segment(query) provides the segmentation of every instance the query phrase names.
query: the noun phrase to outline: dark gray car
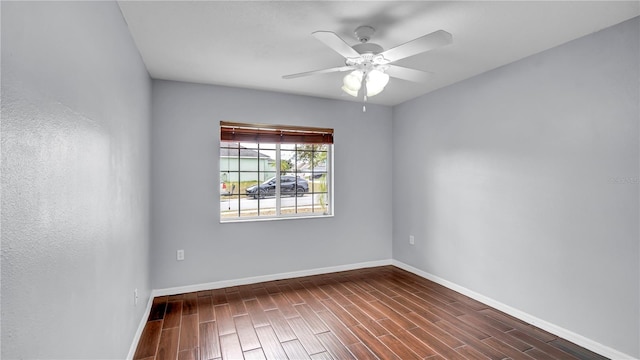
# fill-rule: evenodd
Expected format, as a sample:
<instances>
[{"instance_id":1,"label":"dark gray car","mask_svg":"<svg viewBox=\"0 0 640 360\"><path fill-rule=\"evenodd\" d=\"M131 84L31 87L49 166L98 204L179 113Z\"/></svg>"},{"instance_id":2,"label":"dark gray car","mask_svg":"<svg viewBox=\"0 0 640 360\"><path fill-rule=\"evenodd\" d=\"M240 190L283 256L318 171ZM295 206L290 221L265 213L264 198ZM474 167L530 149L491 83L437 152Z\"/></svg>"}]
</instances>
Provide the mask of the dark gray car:
<instances>
[{"instance_id":1,"label":"dark gray car","mask_svg":"<svg viewBox=\"0 0 640 360\"><path fill-rule=\"evenodd\" d=\"M280 178L280 189L281 195L302 196L308 191L309 186L307 180L303 179L303 178L290 175L282 175ZM272 177L261 184L252 186L246 189L246 193L248 197L259 198L263 198L269 196L275 196L276 182L276 178Z\"/></svg>"}]
</instances>

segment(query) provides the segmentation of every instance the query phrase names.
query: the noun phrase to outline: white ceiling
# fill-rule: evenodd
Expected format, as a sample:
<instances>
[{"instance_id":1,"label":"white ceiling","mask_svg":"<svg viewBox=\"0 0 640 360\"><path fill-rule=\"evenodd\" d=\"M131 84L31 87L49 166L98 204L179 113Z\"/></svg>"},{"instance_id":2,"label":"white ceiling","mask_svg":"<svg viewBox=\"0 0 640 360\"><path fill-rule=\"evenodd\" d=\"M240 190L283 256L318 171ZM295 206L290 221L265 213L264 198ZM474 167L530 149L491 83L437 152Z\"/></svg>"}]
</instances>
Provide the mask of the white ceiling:
<instances>
[{"instance_id":1,"label":"white ceiling","mask_svg":"<svg viewBox=\"0 0 640 360\"><path fill-rule=\"evenodd\" d=\"M368 100L374 104L395 105L437 89L616 24L640 14L640 2L580 1L374 1L119 1L120 7L149 72L153 78L240 87L347 100L356 100L341 91L343 72L284 80L283 75L345 65L344 59L310 34L317 30L334 31L350 45L357 43L353 32L359 25L371 25L377 30L370 41L388 49L441 28L453 34L453 44L399 61L398 65L433 72L433 76L425 83L415 83L393 78L382 93Z\"/></svg>"}]
</instances>

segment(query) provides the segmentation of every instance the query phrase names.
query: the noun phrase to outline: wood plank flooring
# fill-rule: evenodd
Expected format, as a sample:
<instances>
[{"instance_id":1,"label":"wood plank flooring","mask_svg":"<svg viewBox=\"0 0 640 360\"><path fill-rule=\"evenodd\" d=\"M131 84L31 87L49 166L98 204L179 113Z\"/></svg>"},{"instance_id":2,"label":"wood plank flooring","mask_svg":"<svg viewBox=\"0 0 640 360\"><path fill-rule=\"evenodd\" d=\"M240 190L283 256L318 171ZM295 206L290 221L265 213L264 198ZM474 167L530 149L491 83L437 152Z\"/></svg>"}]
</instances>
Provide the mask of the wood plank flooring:
<instances>
[{"instance_id":1,"label":"wood plank flooring","mask_svg":"<svg viewBox=\"0 0 640 360\"><path fill-rule=\"evenodd\" d=\"M156 360L281 359L436 359L601 359L605 358L449 289L392 266L387 266L277 281L154 298L150 314L133 359Z\"/></svg>"}]
</instances>

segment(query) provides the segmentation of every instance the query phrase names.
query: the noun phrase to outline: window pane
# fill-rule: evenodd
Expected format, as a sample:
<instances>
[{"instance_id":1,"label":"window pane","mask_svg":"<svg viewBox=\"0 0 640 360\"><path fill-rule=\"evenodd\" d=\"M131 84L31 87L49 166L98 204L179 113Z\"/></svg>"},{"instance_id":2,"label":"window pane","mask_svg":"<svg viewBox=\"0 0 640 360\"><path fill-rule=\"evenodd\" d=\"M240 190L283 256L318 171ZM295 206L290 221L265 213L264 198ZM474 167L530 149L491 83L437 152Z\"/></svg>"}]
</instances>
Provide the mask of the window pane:
<instances>
[{"instance_id":1,"label":"window pane","mask_svg":"<svg viewBox=\"0 0 640 360\"><path fill-rule=\"evenodd\" d=\"M230 151L237 151L237 150L239 147L239 143L231 142L221 142L220 147L220 154L221 156L225 156L227 155L226 153Z\"/></svg>"},{"instance_id":2,"label":"window pane","mask_svg":"<svg viewBox=\"0 0 640 360\"><path fill-rule=\"evenodd\" d=\"M274 196L269 194L262 198L254 199L247 199L246 204L243 208L248 211L252 211L254 216L258 215L263 216L276 214L276 200Z\"/></svg>"},{"instance_id":3,"label":"window pane","mask_svg":"<svg viewBox=\"0 0 640 360\"><path fill-rule=\"evenodd\" d=\"M313 213L319 213L323 214L328 213L329 206L328 201L328 194L326 193L320 193L318 194L314 194L313 197Z\"/></svg>"},{"instance_id":4,"label":"window pane","mask_svg":"<svg viewBox=\"0 0 640 360\"><path fill-rule=\"evenodd\" d=\"M239 173L235 172L225 172L220 174L220 196L223 198L227 198L231 196L236 196L241 193L239 192L240 186L239 177Z\"/></svg>"},{"instance_id":5,"label":"window pane","mask_svg":"<svg viewBox=\"0 0 640 360\"><path fill-rule=\"evenodd\" d=\"M282 175L280 184L281 206L281 214L291 214L300 213L305 206L309 206L312 204L309 196L304 197L309 191L309 182L303 178L293 175Z\"/></svg>"},{"instance_id":6,"label":"window pane","mask_svg":"<svg viewBox=\"0 0 640 360\"><path fill-rule=\"evenodd\" d=\"M316 193L323 193L327 191L326 175L322 174L321 175L317 174L314 174L313 180L311 183L311 192Z\"/></svg>"},{"instance_id":7,"label":"window pane","mask_svg":"<svg viewBox=\"0 0 640 360\"><path fill-rule=\"evenodd\" d=\"M296 167L296 171L301 172L308 170L311 170L312 166L310 162L310 159L312 159L312 152L308 151L297 151L296 154L296 159L295 163Z\"/></svg>"},{"instance_id":8,"label":"window pane","mask_svg":"<svg viewBox=\"0 0 640 360\"><path fill-rule=\"evenodd\" d=\"M260 178L260 173L256 172L240 172L240 184L239 193L253 196L253 195L257 193L259 189L257 184L261 183Z\"/></svg>"},{"instance_id":9,"label":"window pane","mask_svg":"<svg viewBox=\"0 0 640 360\"><path fill-rule=\"evenodd\" d=\"M327 169L327 156L331 145L254 143L243 142L239 143L221 142L220 147L220 209L221 219L226 220L245 218L285 216L321 214L329 214L327 201L330 197L327 188L327 181L330 169ZM281 199L276 199L276 190L279 186ZM276 178L278 170L281 176ZM280 162L275 161L280 157ZM276 209L279 202L280 208Z\"/></svg>"},{"instance_id":10,"label":"window pane","mask_svg":"<svg viewBox=\"0 0 640 360\"><path fill-rule=\"evenodd\" d=\"M281 174L295 174L296 154L295 150L281 150L281 164L280 166Z\"/></svg>"},{"instance_id":11,"label":"window pane","mask_svg":"<svg viewBox=\"0 0 640 360\"><path fill-rule=\"evenodd\" d=\"M259 148L262 150L269 151L269 150L273 152L276 150L276 144L274 143L258 143L260 144L254 143L241 143L241 145L244 145L248 147L256 149Z\"/></svg>"},{"instance_id":12,"label":"window pane","mask_svg":"<svg viewBox=\"0 0 640 360\"><path fill-rule=\"evenodd\" d=\"M245 186L243 192L246 196L241 200L241 217L249 217L262 216L268 214L275 214L275 178L272 177L264 179L265 174L261 172L248 172L243 174L242 182Z\"/></svg>"},{"instance_id":13,"label":"window pane","mask_svg":"<svg viewBox=\"0 0 640 360\"><path fill-rule=\"evenodd\" d=\"M309 171L305 171L307 172L299 172L295 175L307 181L309 188L308 192L309 191L311 191L312 184L311 177L312 173Z\"/></svg>"},{"instance_id":14,"label":"window pane","mask_svg":"<svg viewBox=\"0 0 640 360\"><path fill-rule=\"evenodd\" d=\"M231 181L221 182L220 197L220 212L221 218L236 218L238 215L239 206L240 202L240 195L238 191L238 186L239 182L236 180L235 182ZM229 173L236 176L237 176L237 173Z\"/></svg>"},{"instance_id":15,"label":"window pane","mask_svg":"<svg viewBox=\"0 0 640 360\"><path fill-rule=\"evenodd\" d=\"M238 159L239 153L238 143L221 143L220 154L220 172L237 171L239 170L237 160L235 162L234 160Z\"/></svg>"}]
</instances>

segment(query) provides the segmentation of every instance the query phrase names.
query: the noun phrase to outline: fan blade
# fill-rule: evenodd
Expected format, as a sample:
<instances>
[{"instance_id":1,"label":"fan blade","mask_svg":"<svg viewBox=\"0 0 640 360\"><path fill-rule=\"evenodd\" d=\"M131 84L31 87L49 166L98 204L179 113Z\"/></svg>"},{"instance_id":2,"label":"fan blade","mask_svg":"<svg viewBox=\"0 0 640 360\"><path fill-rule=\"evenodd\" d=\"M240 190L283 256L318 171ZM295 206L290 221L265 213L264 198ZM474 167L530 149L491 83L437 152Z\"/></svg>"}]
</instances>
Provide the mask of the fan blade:
<instances>
[{"instance_id":1,"label":"fan blade","mask_svg":"<svg viewBox=\"0 0 640 360\"><path fill-rule=\"evenodd\" d=\"M360 57L360 54L350 46L342 39L336 34L332 32L326 31L317 31L312 33L313 36L345 58L356 58Z\"/></svg>"},{"instance_id":2,"label":"fan blade","mask_svg":"<svg viewBox=\"0 0 640 360\"><path fill-rule=\"evenodd\" d=\"M439 30L432 33L428 34L395 47L381 53L384 58L390 62L393 62L402 59L424 52L450 44L452 41L452 35L444 30Z\"/></svg>"},{"instance_id":3,"label":"fan blade","mask_svg":"<svg viewBox=\"0 0 640 360\"><path fill-rule=\"evenodd\" d=\"M414 69L399 66L395 65L388 65L388 67L385 71L389 76L397 78L414 82L422 82L427 80L432 74L432 73Z\"/></svg>"},{"instance_id":4,"label":"fan blade","mask_svg":"<svg viewBox=\"0 0 640 360\"><path fill-rule=\"evenodd\" d=\"M306 72L282 76L283 79L290 79L295 78L312 75L322 74L336 72L342 72L352 70L354 69L354 67L348 66L344 66L340 67L337 67L326 69Z\"/></svg>"}]
</instances>

